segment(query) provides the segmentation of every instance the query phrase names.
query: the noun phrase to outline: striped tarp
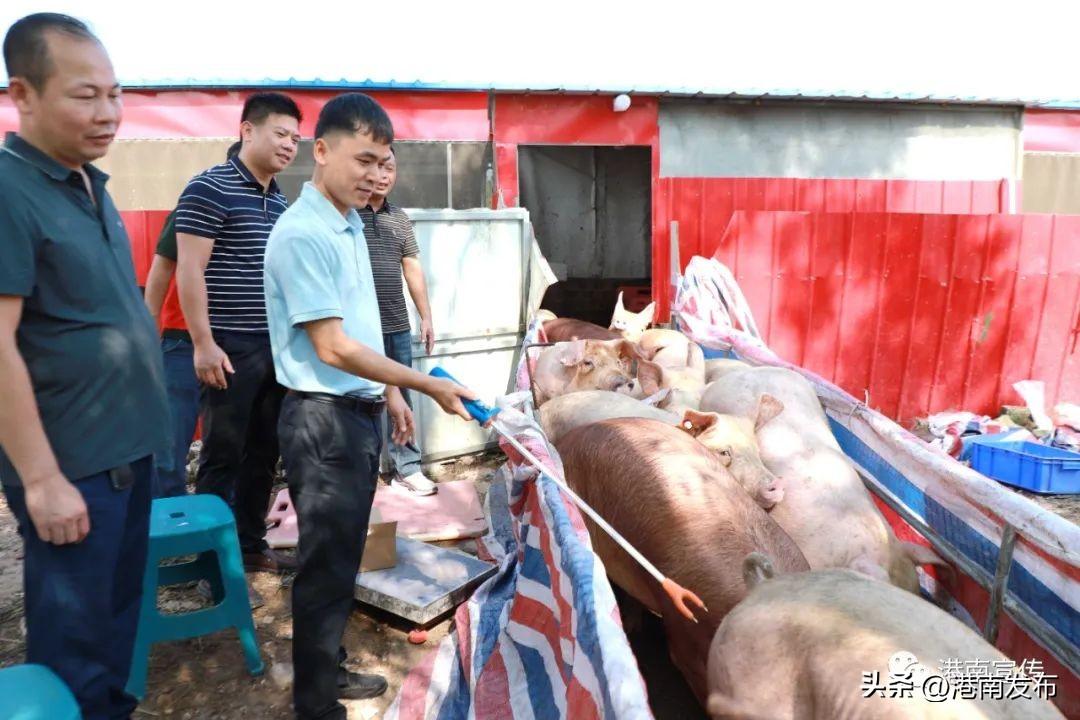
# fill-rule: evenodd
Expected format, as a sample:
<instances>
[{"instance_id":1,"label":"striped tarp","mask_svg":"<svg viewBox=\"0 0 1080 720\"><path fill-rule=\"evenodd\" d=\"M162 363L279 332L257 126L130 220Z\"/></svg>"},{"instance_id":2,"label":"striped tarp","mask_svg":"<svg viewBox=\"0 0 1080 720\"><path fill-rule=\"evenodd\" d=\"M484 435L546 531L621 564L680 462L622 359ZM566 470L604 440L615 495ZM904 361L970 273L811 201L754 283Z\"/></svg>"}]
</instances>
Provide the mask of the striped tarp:
<instances>
[{"instance_id":1,"label":"striped tarp","mask_svg":"<svg viewBox=\"0 0 1080 720\"><path fill-rule=\"evenodd\" d=\"M517 720L536 719L651 718L643 681L621 625L616 603L601 562L593 552L580 514L551 481L523 463L512 448L502 446L509 459L493 479L487 502L492 531L482 543L489 554L499 562L498 572L455 612L453 630L406 678L386 717L392 720L436 719ZM524 446L556 472L562 472L560 460L532 419L506 406L498 418ZM523 366L518 370L518 389L527 390L527 372ZM534 324L525 343L536 339L540 329Z\"/></svg>"}]
</instances>

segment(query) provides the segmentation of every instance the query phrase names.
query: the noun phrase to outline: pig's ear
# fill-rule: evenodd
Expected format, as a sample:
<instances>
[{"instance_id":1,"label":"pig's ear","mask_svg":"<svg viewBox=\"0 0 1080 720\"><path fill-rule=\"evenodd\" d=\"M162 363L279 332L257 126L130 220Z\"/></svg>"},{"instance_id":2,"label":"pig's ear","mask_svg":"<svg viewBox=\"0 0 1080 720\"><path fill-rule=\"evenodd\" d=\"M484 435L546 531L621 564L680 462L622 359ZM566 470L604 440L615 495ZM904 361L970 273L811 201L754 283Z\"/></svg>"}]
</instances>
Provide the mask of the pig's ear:
<instances>
[{"instance_id":1,"label":"pig's ear","mask_svg":"<svg viewBox=\"0 0 1080 720\"><path fill-rule=\"evenodd\" d=\"M566 343L566 347L560 357L561 362L564 366L569 367L578 365L584 360L585 352L585 343L582 339Z\"/></svg>"},{"instance_id":2,"label":"pig's ear","mask_svg":"<svg viewBox=\"0 0 1080 720\"><path fill-rule=\"evenodd\" d=\"M915 543L905 541L900 543L900 551L912 561L916 566L927 565L933 565L939 567L943 571L943 575L948 577L949 581L955 581L955 570L947 561L942 558L932 549Z\"/></svg>"},{"instance_id":3,"label":"pig's ear","mask_svg":"<svg viewBox=\"0 0 1080 720\"><path fill-rule=\"evenodd\" d=\"M653 323L655 315L655 302L650 302L641 312L637 314L639 321L644 324L642 326L647 327Z\"/></svg>"},{"instance_id":4,"label":"pig's ear","mask_svg":"<svg viewBox=\"0 0 1080 720\"><path fill-rule=\"evenodd\" d=\"M901 543L902 552L910 558L912 562L918 565L934 565L949 569L951 571L951 565L930 548L914 543L905 541Z\"/></svg>"},{"instance_id":5,"label":"pig's ear","mask_svg":"<svg viewBox=\"0 0 1080 720\"><path fill-rule=\"evenodd\" d=\"M658 364L645 360L639 360L638 365L637 378L641 386L642 393L647 397L651 396L660 391L663 379L663 370Z\"/></svg>"},{"instance_id":6,"label":"pig's ear","mask_svg":"<svg viewBox=\"0 0 1080 720\"><path fill-rule=\"evenodd\" d=\"M690 409L685 410L683 418L680 424L680 428L694 437L697 437L714 425L718 419L717 413L704 413Z\"/></svg>"},{"instance_id":7,"label":"pig's ear","mask_svg":"<svg viewBox=\"0 0 1080 720\"><path fill-rule=\"evenodd\" d=\"M614 343L619 356L624 359L633 360L651 359L645 353L640 346L633 342L628 340L615 340Z\"/></svg>"},{"instance_id":8,"label":"pig's ear","mask_svg":"<svg viewBox=\"0 0 1080 720\"><path fill-rule=\"evenodd\" d=\"M775 418L783 411L784 407L783 403L775 397L767 393L763 393L759 398L754 430L756 432L760 431L762 427Z\"/></svg>"},{"instance_id":9,"label":"pig's ear","mask_svg":"<svg viewBox=\"0 0 1080 720\"><path fill-rule=\"evenodd\" d=\"M625 330L627 326L628 314L623 305L623 293L620 292L609 323L609 329L621 332Z\"/></svg>"},{"instance_id":10,"label":"pig's ear","mask_svg":"<svg viewBox=\"0 0 1080 720\"><path fill-rule=\"evenodd\" d=\"M611 325L610 329L617 329L614 327L617 322L621 324L625 324L626 314L627 314L623 303L623 293L620 291L612 314Z\"/></svg>"},{"instance_id":11,"label":"pig's ear","mask_svg":"<svg viewBox=\"0 0 1080 720\"><path fill-rule=\"evenodd\" d=\"M743 578L747 588L752 589L762 582L773 578L776 574L774 566L770 558L765 554L758 552L751 552L744 560L742 567Z\"/></svg>"},{"instance_id":12,"label":"pig's ear","mask_svg":"<svg viewBox=\"0 0 1080 720\"><path fill-rule=\"evenodd\" d=\"M664 348L658 347L647 348L635 343L636 350L639 358L652 362L656 354Z\"/></svg>"}]
</instances>

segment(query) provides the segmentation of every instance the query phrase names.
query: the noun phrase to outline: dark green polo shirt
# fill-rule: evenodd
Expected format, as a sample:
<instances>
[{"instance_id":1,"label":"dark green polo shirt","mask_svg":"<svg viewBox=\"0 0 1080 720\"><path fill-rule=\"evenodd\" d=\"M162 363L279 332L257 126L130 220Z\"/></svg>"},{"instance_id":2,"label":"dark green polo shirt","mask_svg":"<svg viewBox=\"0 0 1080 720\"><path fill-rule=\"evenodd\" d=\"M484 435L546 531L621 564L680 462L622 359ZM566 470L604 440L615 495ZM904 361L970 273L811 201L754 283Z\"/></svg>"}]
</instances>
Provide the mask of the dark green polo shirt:
<instances>
[{"instance_id":1,"label":"dark green polo shirt","mask_svg":"<svg viewBox=\"0 0 1080 720\"><path fill-rule=\"evenodd\" d=\"M175 323L186 326L179 303L179 298L174 285L165 294L160 312L160 319L163 323L162 338L169 339L179 339L191 344L192 340L188 330L175 327ZM156 245L155 254L170 260L175 263L178 261L178 243L176 231L176 212L174 208L167 216Z\"/></svg>"},{"instance_id":2,"label":"dark green polo shirt","mask_svg":"<svg viewBox=\"0 0 1080 720\"><path fill-rule=\"evenodd\" d=\"M28 369L44 428L62 471L71 480L79 479L167 449L169 416L157 333L136 285L131 250L122 220L105 187L108 176L90 164L85 166L97 203L92 202L80 174L63 166L11 132L0 150L0 294L25 298L16 342ZM0 480L9 485L20 483L7 455L0 448Z\"/></svg>"},{"instance_id":3,"label":"dark green polo shirt","mask_svg":"<svg viewBox=\"0 0 1080 720\"><path fill-rule=\"evenodd\" d=\"M176 211L175 209L168 214L156 244L155 254L160 255L174 262L178 262L178 243L175 224L176 216Z\"/></svg>"}]
</instances>

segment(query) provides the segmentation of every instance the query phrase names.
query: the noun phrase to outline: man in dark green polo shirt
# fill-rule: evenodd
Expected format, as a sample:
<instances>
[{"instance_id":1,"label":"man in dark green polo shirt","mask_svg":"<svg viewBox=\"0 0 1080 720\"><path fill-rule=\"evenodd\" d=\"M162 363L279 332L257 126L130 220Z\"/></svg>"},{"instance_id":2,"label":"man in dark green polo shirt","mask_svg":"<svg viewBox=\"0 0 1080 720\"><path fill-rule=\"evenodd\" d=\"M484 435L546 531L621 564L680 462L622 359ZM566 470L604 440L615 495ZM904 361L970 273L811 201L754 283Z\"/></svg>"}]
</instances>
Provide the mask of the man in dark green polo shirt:
<instances>
[{"instance_id":1,"label":"man in dark green polo shirt","mask_svg":"<svg viewBox=\"0 0 1080 720\"><path fill-rule=\"evenodd\" d=\"M8 30L3 46L10 96L20 116L19 133L6 136L0 159L0 481L23 536L27 661L49 666L71 687L87 720L129 717L137 702L125 692L138 618L147 547L153 453L168 446L168 413L155 330L136 286L130 247L122 221L106 189L107 176L88 163L105 155L121 119L120 89L105 49L81 22L63 15L40 13L21 19Z\"/></svg>"}]
</instances>

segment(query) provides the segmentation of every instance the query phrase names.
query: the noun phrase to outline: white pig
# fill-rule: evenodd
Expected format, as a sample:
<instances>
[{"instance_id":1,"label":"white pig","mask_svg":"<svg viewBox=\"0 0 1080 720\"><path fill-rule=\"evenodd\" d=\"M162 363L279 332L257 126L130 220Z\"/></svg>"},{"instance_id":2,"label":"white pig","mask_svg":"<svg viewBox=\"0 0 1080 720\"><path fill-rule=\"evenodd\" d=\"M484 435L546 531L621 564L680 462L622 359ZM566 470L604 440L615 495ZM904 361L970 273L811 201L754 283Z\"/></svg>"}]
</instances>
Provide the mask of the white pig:
<instances>
[{"instance_id":1,"label":"white pig","mask_svg":"<svg viewBox=\"0 0 1080 720\"><path fill-rule=\"evenodd\" d=\"M724 617L711 643L707 668L709 712L715 720L1047 720L1064 718L1049 701L1038 699L993 699L989 692L970 700L940 696L941 689L939 665L947 658L968 662L985 661L989 668L1008 659L971 629L937 607L899 589L843 568L775 575L767 557L755 551L743 562L743 578L750 593ZM910 688L909 697L889 697L890 679L897 688ZM873 687L887 688L878 694Z\"/></svg>"},{"instance_id":2,"label":"white pig","mask_svg":"<svg viewBox=\"0 0 1080 720\"><path fill-rule=\"evenodd\" d=\"M835 440L813 387L799 373L783 368L755 367L732 370L707 387L700 402L703 410L753 418L757 415L759 398L766 393L782 402L784 410L757 433L764 466L784 480L785 498L772 512L772 517L795 540L813 569L847 567L918 593L917 564L945 564L935 553L921 546L898 541L848 459Z\"/></svg>"}]
</instances>

